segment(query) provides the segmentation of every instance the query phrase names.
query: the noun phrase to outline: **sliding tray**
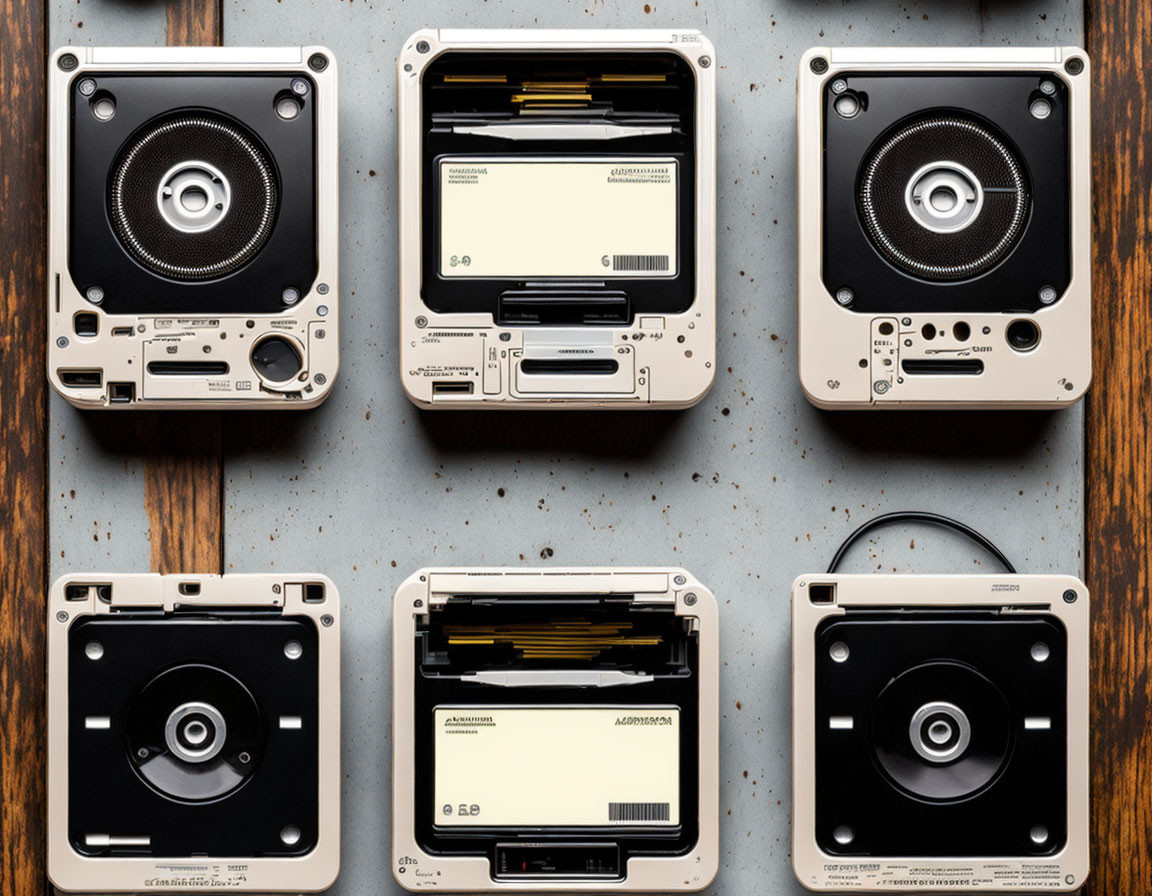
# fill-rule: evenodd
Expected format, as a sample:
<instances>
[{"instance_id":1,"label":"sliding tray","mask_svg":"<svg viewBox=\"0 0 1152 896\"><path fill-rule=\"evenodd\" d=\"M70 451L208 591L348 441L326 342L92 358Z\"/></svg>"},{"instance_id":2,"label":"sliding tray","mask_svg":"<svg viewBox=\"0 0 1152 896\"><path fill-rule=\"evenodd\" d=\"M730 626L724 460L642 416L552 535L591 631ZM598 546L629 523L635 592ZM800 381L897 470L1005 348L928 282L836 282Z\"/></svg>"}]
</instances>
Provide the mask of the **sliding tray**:
<instances>
[{"instance_id":1,"label":"sliding tray","mask_svg":"<svg viewBox=\"0 0 1152 896\"><path fill-rule=\"evenodd\" d=\"M717 869L717 606L711 594L682 570L634 571L421 570L396 592L394 610L394 779L393 870L398 882L410 890L679 891L702 889Z\"/></svg>"}]
</instances>

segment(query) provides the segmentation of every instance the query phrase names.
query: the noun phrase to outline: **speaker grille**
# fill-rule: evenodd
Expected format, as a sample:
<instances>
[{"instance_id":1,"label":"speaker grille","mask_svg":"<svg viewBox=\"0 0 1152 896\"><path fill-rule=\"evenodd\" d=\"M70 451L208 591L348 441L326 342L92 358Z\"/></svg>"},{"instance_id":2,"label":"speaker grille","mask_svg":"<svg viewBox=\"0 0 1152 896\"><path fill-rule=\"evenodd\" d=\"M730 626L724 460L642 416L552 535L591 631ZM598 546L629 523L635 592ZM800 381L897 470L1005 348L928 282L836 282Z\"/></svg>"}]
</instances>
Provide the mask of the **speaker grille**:
<instances>
[{"instance_id":1,"label":"speaker grille","mask_svg":"<svg viewBox=\"0 0 1152 896\"><path fill-rule=\"evenodd\" d=\"M1030 202L1023 166L1004 140L987 124L950 115L932 115L901 125L866 156L858 183L857 204L866 232L876 248L888 261L907 274L935 281L952 281L974 277L992 268L1012 251L1025 229ZM937 227L929 196L920 194L921 188L934 189L933 184L964 185L959 195L946 188L958 204L958 215L940 215Z\"/></svg>"},{"instance_id":2,"label":"speaker grille","mask_svg":"<svg viewBox=\"0 0 1152 896\"><path fill-rule=\"evenodd\" d=\"M273 165L256 139L235 122L197 112L153 120L133 136L113 167L109 191L109 211L114 230L126 250L140 264L155 273L178 280L197 281L220 277L235 271L256 256L270 238L280 198Z\"/></svg>"}]
</instances>

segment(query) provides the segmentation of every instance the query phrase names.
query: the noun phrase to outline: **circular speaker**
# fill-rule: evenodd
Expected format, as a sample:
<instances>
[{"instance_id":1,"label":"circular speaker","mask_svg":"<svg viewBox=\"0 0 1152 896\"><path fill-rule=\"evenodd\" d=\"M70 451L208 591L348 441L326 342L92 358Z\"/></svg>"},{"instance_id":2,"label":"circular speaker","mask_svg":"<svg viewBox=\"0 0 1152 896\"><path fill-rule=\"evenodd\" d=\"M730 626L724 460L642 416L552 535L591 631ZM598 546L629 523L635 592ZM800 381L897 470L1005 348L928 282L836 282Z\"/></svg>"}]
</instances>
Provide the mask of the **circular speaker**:
<instances>
[{"instance_id":1,"label":"circular speaker","mask_svg":"<svg viewBox=\"0 0 1152 896\"><path fill-rule=\"evenodd\" d=\"M256 137L236 122L200 112L191 112L152 120L133 135L113 166L109 191L109 211L114 230L129 254L149 271L177 280L198 281L220 277L237 270L257 255L271 236L279 201L278 187L273 164Z\"/></svg>"},{"instance_id":2,"label":"circular speaker","mask_svg":"<svg viewBox=\"0 0 1152 896\"><path fill-rule=\"evenodd\" d=\"M932 281L953 281L974 277L992 268L1012 251L1024 231L1030 204L1024 167L1007 140L989 124L941 113L900 124L874 147L865 158L858 181L857 198L859 213L869 238L884 257L903 272Z\"/></svg>"},{"instance_id":3,"label":"circular speaker","mask_svg":"<svg viewBox=\"0 0 1152 896\"><path fill-rule=\"evenodd\" d=\"M190 664L170 668L151 679L132 700L127 713L127 733L129 757L138 774L157 791L176 800L192 802L219 798L241 786L255 771L261 743L262 725L258 707L250 691L235 677L213 666Z\"/></svg>"},{"instance_id":4,"label":"circular speaker","mask_svg":"<svg viewBox=\"0 0 1152 896\"><path fill-rule=\"evenodd\" d=\"M1004 767L1013 743L1012 713L999 688L972 667L956 662L936 661L911 668L889 682L877 698L871 727L873 748L881 768L899 788L919 798L937 801L951 801L971 796L989 785Z\"/></svg>"}]
</instances>

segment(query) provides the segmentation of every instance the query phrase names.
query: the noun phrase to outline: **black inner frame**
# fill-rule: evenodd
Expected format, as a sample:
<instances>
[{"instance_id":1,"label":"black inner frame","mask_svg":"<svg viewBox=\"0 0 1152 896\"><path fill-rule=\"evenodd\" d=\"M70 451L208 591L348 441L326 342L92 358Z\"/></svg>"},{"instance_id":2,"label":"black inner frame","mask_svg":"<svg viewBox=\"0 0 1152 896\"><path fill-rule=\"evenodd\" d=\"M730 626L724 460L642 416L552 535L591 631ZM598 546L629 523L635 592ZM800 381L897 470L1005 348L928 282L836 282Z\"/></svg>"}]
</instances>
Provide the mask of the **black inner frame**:
<instances>
[{"instance_id":1,"label":"black inner frame","mask_svg":"<svg viewBox=\"0 0 1152 896\"><path fill-rule=\"evenodd\" d=\"M223 611L166 617L158 613L137 612L85 618L72 625L68 634L68 827L70 844L78 853L90 856L144 856L160 858L304 856L319 840L319 645L316 627L311 618L272 615L254 620L250 614ZM209 802L185 802L163 795L142 779L128 757L128 710L138 691L161 671L192 662L218 667L241 681L255 697L261 717L262 751L253 758L257 769L237 790ZM150 836L148 847L88 847L84 835ZM85 730L86 715L109 716L111 729L95 732ZM279 835L286 824L296 824L302 835L294 846L285 846ZM302 729L281 731L276 722L281 715L302 717ZM288 640L298 640L304 649L299 659L289 660L282 649ZM97 662L86 658L85 646L94 639L105 648ZM212 702L211 695L192 695L188 699Z\"/></svg>"},{"instance_id":2,"label":"black inner frame","mask_svg":"<svg viewBox=\"0 0 1152 896\"><path fill-rule=\"evenodd\" d=\"M1067 631L1055 617L1037 614L1002 615L995 611L879 611L827 618L815 632L815 837L822 851L839 856L991 856L1045 856L1057 853L1067 841ZM992 681L1009 703L1015 733L1006 763L992 782L972 796L950 801L929 801L896 787L879 764L871 741L875 701L887 683L906 669L935 660L951 660L969 665ZM1022 730L1024 716L1049 716L1053 727L1040 737ZM832 832L840 825L852 826L856 837L847 847L836 843ZM828 648L839 640L849 646L849 658L843 665L831 659ZM1042 848L1032 842L1028 833L1036 823L1048 827L1050 837ZM829 716L854 716L853 730L829 730ZM1029 650L1038 640L1047 644L1052 652L1045 662L1032 661ZM940 697L925 693L925 703Z\"/></svg>"},{"instance_id":3,"label":"black inner frame","mask_svg":"<svg viewBox=\"0 0 1152 896\"><path fill-rule=\"evenodd\" d=\"M840 288L850 288L855 297L847 309L866 314L935 311L1029 313L1046 306L1038 298L1042 286L1053 286L1062 298L1071 279L1069 91L1065 80L1050 72L1000 74L845 73L839 76L865 100L862 112L844 120L832 107L836 96L828 84L822 94L823 206L822 278L831 302ZM1024 167L1031 187L1031 208L1024 232L1013 250L991 270L963 281L938 282L915 277L896 268L873 245L858 214L856 198L860 172L872 149L902 123L930 112L957 114L987 122L1005 134ZM1046 120L1035 120L1028 108L1043 79L1056 85L1051 114Z\"/></svg>"},{"instance_id":4,"label":"black inner frame","mask_svg":"<svg viewBox=\"0 0 1152 896\"><path fill-rule=\"evenodd\" d=\"M697 636L688 630L688 620L676 616L670 607L634 606L630 598L566 598L516 596L478 601L450 601L446 607L432 609L430 622L418 624L415 648L415 835L420 847L432 855L486 856L496 875L496 852L518 844L581 844L592 854L614 845L620 849L622 878L630 856L681 856L694 847L699 837L699 649ZM495 705L529 706L662 706L680 709L680 824L676 826L485 827L451 828L434 824L434 710L440 706ZM521 623L573 618L633 622L637 630L664 633L664 643L660 647L614 648L593 661L523 660L512 648L446 648L441 628L446 624L490 625L505 622ZM655 674L653 682L616 687L495 687L463 682L457 677L466 671L528 668L617 669Z\"/></svg>"},{"instance_id":5,"label":"black inner frame","mask_svg":"<svg viewBox=\"0 0 1152 896\"><path fill-rule=\"evenodd\" d=\"M318 270L316 211L316 83L302 73L204 74L162 73L136 74L85 72L70 83L70 184L68 266L73 282L82 295L93 285L105 291L100 309L111 314L192 313L276 313L292 310L281 301L285 287L295 287L303 298L311 289ZM235 272L207 281L179 281L148 271L125 251L113 228L108 211L108 188L113 165L133 135L154 119L180 111L224 116L256 136L275 167L281 197L273 232L258 255ZM291 121L282 120L275 112L273 100L299 77L310 84L300 114ZM109 91L115 97L116 115L109 121L99 121L89 110L89 98L80 93L77 85L87 77L97 81L97 97ZM195 147L189 148L188 159L197 159Z\"/></svg>"},{"instance_id":6,"label":"black inner frame","mask_svg":"<svg viewBox=\"0 0 1152 896\"><path fill-rule=\"evenodd\" d=\"M527 52L472 53L453 50L432 61L422 74L421 199L422 272L421 297L427 308L439 313L490 313L499 321L501 294L531 287L540 293L541 302L547 305L549 287L559 292L578 283L580 292L592 295L602 291L624 291L629 307L624 325L638 313L682 313L693 305L696 293L695 122L696 85L691 65L677 53L593 51L583 53ZM445 278L439 274L440 240L439 162L459 156L481 156L513 161L579 157L617 157L642 162L653 156L676 159L678 172L677 277L611 277ZM595 120L619 123L656 123L673 125L673 133L608 140L512 141L481 135L453 134L452 123L503 122L519 118L510 95L520 92L521 81L579 80L601 74L665 74L663 83L637 82L592 86L593 108L585 117L531 117L532 122ZM444 83L444 75L507 75L507 84ZM584 323L622 323L587 319ZM531 324L532 320L516 320L517 325Z\"/></svg>"}]
</instances>

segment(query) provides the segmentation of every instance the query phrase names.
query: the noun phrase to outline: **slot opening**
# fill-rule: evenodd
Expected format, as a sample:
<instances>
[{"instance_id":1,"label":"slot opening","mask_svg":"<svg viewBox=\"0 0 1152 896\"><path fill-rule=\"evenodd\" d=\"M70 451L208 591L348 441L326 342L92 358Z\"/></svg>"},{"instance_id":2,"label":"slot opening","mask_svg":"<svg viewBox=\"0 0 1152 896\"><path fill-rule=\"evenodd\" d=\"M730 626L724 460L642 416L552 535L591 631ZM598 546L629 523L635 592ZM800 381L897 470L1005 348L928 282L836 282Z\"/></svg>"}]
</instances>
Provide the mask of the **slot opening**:
<instances>
[{"instance_id":1,"label":"slot opening","mask_svg":"<svg viewBox=\"0 0 1152 896\"><path fill-rule=\"evenodd\" d=\"M473 394L475 387L474 381L434 381L432 385L432 393L434 398L437 396L451 396L465 394Z\"/></svg>"},{"instance_id":2,"label":"slot opening","mask_svg":"<svg viewBox=\"0 0 1152 896\"><path fill-rule=\"evenodd\" d=\"M178 584L178 592L183 596L193 597L198 596L201 592L201 586L199 582L188 581L190 582L182 582Z\"/></svg>"},{"instance_id":3,"label":"slot opening","mask_svg":"<svg viewBox=\"0 0 1152 896\"><path fill-rule=\"evenodd\" d=\"M224 375L228 373L230 368L226 362L208 361L174 360L170 361L152 361L148 363L147 370L149 374L157 376L197 376Z\"/></svg>"},{"instance_id":4,"label":"slot opening","mask_svg":"<svg viewBox=\"0 0 1152 896\"><path fill-rule=\"evenodd\" d=\"M113 336L131 336L134 332L132 327L129 326L113 327L110 334Z\"/></svg>"},{"instance_id":5,"label":"slot opening","mask_svg":"<svg viewBox=\"0 0 1152 896\"><path fill-rule=\"evenodd\" d=\"M103 374L102 369L95 368L91 369L58 369L57 372L61 382L65 387L81 389L100 389L103 384Z\"/></svg>"},{"instance_id":6,"label":"slot opening","mask_svg":"<svg viewBox=\"0 0 1152 896\"><path fill-rule=\"evenodd\" d=\"M316 604L323 603L325 599L325 586L321 583L305 583L303 587L303 600L305 603Z\"/></svg>"},{"instance_id":7,"label":"slot opening","mask_svg":"<svg viewBox=\"0 0 1152 896\"><path fill-rule=\"evenodd\" d=\"M561 375L565 376L586 375L612 375L619 371L619 363L614 359L526 359L520 361L520 371L527 375Z\"/></svg>"},{"instance_id":8,"label":"slot opening","mask_svg":"<svg viewBox=\"0 0 1152 896\"><path fill-rule=\"evenodd\" d=\"M948 358L918 359L905 359L901 361L901 367L904 373L911 376L932 375L981 375L984 371L984 362L979 359Z\"/></svg>"}]
</instances>

